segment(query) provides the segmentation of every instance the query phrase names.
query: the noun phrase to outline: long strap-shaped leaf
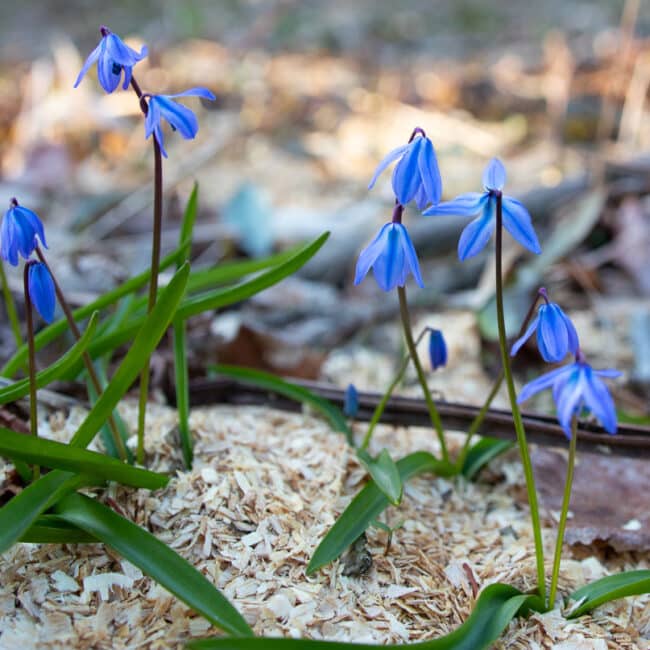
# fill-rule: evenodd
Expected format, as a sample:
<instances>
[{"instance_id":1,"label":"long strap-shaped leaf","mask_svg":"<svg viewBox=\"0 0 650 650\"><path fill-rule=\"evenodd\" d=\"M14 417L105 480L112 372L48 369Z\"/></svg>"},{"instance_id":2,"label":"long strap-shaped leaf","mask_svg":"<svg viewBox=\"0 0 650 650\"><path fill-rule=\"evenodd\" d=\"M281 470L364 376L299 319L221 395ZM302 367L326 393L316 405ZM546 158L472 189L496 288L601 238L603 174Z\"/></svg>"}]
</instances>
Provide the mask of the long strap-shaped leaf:
<instances>
[{"instance_id":1,"label":"long strap-shaped leaf","mask_svg":"<svg viewBox=\"0 0 650 650\"><path fill-rule=\"evenodd\" d=\"M604 577L573 592L569 597L578 604L568 613L567 618L574 618L590 611L601 604L617 599L629 596L650 593L650 570L636 570Z\"/></svg>"},{"instance_id":2,"label":"long strap-shaped leaf","mask_svg":"<svg viewBox=\"0 0 650 650\"><path fill-rule=\"evenodd\" d=\"M69 544L90 543L98 543L97 538L69 523L62 520L57 515L43 515L38 518L22 536L19 540L20 542L37 543Z\"/></svg>"},{"instance_id":3,"label":"long strap-shaped leaf","mask_svg":"<svg viewBox=\"0 0 650 650\"><path fill-rule=\"evenodd\" d=\"M0 553L4 552L22 537L37 519L39 515L55 503L59 498L83 485L88 484L88 478L58 470L54 470L29 485L0 509Z\"/></svg>"},{"instance_id":4,"label":"long strap-shaped leaf","mask_svg":"<svg viewBox=\"0 0 650 650\"><path fill-rule=\"evenodd\" d=\"M337 558L365 531L370 524L390 504L387 498L371 479L354 498L329 531L316 549L307 568L307 573L310 574ZM455 471L453 465L437 459L428 452L415 452L403 458L396 463L398 468L402 483L419 474L428 472L444 477L452 476Z\"/></svg>"},{"instance_id":5,"label":"long strap-shaped leaf","mask_svg":"<svg viewBox=\"0 0 650 650\"><path fill-rule=\"evenodd\" d=\"M108 385L71 440L72 445L80 447L87 446L136 378L145 364L172 320L185 289L189 272L189 264L186 263L179 269L163 292L155 306L145 320L138 332L128 352Z\"/></svg>"},{"instance_id":6,"label":"long strap-shaped leaf","mask_svg":"<svg viewBox=\"0 0 650 650\"><path fill-rule=\"evenodd\" d=\"M86 474L107 481L112 480L128 486L152 489L163 488L168 482L169 476L134 467L100 453L78 448L59 442L17 433L11 430L0 427L0 455L37 465L60 469L80 474Z\"/></svg>"},{"instance_id":7,"label":"long strap-shaped leaf","mask_svg":"<svg viewBox=\"0 0 650 650\"><path fill-rule=\"evenodd\" d=\"M41 388L62 376L69 369L77 363L88 346L95 332L97 324L98 313L94 312L81 338L59 359L47 368L39 372L36 376L36 387ZM11 384L0 389L0 404L5 404L16 400L28 394L29 392L29 378Z\"/></svg>"},{"instance_id":8,"label":"long strap-shaped leaf","mask_svg":"<svg viewBox=\"0 0 650 650\"><path fill-rule=\"evenodd\" d=\"M538 596L527 595L508 585L496 583L487 587L481 593L469 618L453 632L443 637L413 644L387 645L381 648L404 648L422 650L481 650L494 642L517 613L529 608L538 609L542 604ZM245 639L229 638L216 638L193 641L186 646L192 650L376 650L380 646L372 645L297 639L261 638Z\"/></svg>"},{"instance_id":9,"label":"long strap-shaped leaf","mask_svg":"<svg viewBox=\"0 0 650 650\"><path fill-rule=\"evenodd\" d=\"M210 365L210 368L218 373L264 388L292 399L309 405L326 418L334 430L342 432L346 437L349 443L353 444L353 434L343 414L339 408L327 400L315 394L306 388L286 381L270 373L248 368L222 364Z\"/></svg>"},{"instance_id":10,"label":"long strap-shaped leaf","mask_svg":"<svg viewBox=\"0 0 650 650\"><path fill-rule=\"evenodd\" d=\"M252 635L252 631L241 615L215 587L196 569L178 554L147 531L117 514L109 508L88 497L78 494L72 494L65 497L55 505L54 510L59 517L85 531L110 546L177 597L216 626L232 635L248 637Z\"/></svg>"},{"instance_id":11,"label":"long strap-shaped leaf","mask_svg":"<svg viewBox=\"0 0 650 650\"><path fill-rule=\"evenodd\" d=\"M216 309L247 299L265 289L276 284L302 267L321 248L330 233L325 233L317 239L301 249L281 264L248 280L229 287L216 289L185 298L176 313L176 319L184 320L209 310ZM122 344L130 339L140 326L143 318L138 318L118 331L94 341L90 347L89 353L95 357Z\"/></svg>"},{"instance_id":12,"label":"long strap-shaped leaf","mask_svg":"<svg viewBox=\"0 0 650 650\"><path fill-rule=\"evenodd\" d=\"M82 423L70 443L74 447L83 447L87 446L137 376L169 324L183 295L189 271L189 265L185 264L174 276L140 329L135 340L107 388ZM30 485L0 509L0 553L18 541L42 513L54 504L58 498L84 484L88 484L88 478L79 477L60 470L54 470Z\"/></svg>"}]
</instances>

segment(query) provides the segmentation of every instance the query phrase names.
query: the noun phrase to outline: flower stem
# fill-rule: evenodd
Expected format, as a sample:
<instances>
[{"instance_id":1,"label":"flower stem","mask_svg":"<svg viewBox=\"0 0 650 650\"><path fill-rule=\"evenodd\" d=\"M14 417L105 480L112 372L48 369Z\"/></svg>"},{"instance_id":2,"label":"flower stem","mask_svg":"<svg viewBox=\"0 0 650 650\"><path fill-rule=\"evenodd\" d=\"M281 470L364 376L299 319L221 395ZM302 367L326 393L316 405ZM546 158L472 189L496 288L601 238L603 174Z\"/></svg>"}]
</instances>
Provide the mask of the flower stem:
<instances>
[{"instance_id":1,"label":"flower stem","mask_svg":"<svg viewBox=\"0 0 650 650\"><path fill-rule=\"evenodd\" d=\"M410 354L404 356L397 373L381 400L376 407L359 450L366 450L371 440L375 428L379 421L392 394L396 387L402 379L406 370L410 358ZM418 336L414 343L416 347L424 336L430 330L427 326Z\"/></svg>"},{"instance_id":2,"label":"flower stem","mask_svg":"<svg viewBox=\"0 0 650 650\"><path fill-rule=\"evenodd\" d=\"M8 285L3 263L0 259L0 281L2 284L2 290L7 314L15 341L18 349L24 344L22 337L20 326L14 299Z\"/></svg>"},{"instance_id":3,"label":"flower stem","mask_svg":"<svg viewBox=\"0 0 650 650\"><path fill-rule=\"evenodd\" d=\"M37 437L38 433L37 390L36 387L36 367L34 337L33 310L29 292L29 284L28 277L30 264L25 264L24 269L24 290L27 334L28 354L29 389L30 399L30 432L32 436ZM40 467L36 465L33 468L32 479L37 480L40 476Z\"/></svg>"},{"instance_id":4,"label":"flower stem","mask_svg":"<svg viewBox=\"0 0 650 650\"><path fill-rule=\"evenodd\" d=\"M148 314L153 308L156 301L160 263L162 216L162 189L163 185L162 168L162 157L160 147L155 136L153 140L154 157L154 196L151 271L149 288L148 305ZM139 464L144 464L144 435L146 420L146 407L148 395L150 364L146 363L142 371L140 379L139 410L138 416L137 449L136 459Z\"/></svg>"},{"instance_id":5,"label":"flower stem","mask_svg":"<svg viewBox=\"0 0 650 650\"><path fill-rule=\"evenodd\" d=\"M502 192L495 192L496 204L496 228L495 237L496 249L495 253L496 265L496 304L498 328L503 370L511 406L514 424L524 472L535 545L538 586L539 595L544 600L546 595L543 547L540 519L533 470L527 444L524 426L518 405L515 387L510 365L510 359L506 336L503 299L502 256Z\"/></svg>"},{"instance_id":6,"label":"flower stem","mask_svg":"<svg viewBox=\"0 0 650 650\"><path fill-rule=\"evenodd\" d=\"M397 286L400 308L400 313L405 339L409 353L415 367L419 382L420 382L429 413L431 421L436 431L441 448L443 461L448 461L449 457L442 426L441 419L431 395L422 366L420 362L412 332L410 317L406 296L406 291L404 287Z\"/></svg>"},{"instance_id":7,"label":"flower stem","mask_svg":"<svg viewBox=\"0 0 650 650\"><path fill-rule=\"evenodd\" d=\"M39 259L48 270L53 281L57 298L66 318L70 329L77 341L81 338L81 333L74 318L72 311L66 300L62 290L40 247L36 246L35 251ZM117 450L121 460L126 462L128 458L127 452L112 414L108 417L108 424ZM85 367L97 395L101 395L103 391L102 387L94 367L93 362L88 352L84 352L82 356Z\"/></svg>"},{"instance_id":8,"label":"flower stem","mask_svg":"<svg viewBox=\"0 0 650 650\"><path fill-rule=\"evenodd\" d=\"M574 416L572 420L572 428L568 460L563 499L557 534L549 596L549 607L553 607L557 590L561 558L564 536L570 501L574 471L577 441L577 417Z\"/></svg>"},{"instance_id":9,"label":"flower stem","mask_svg":"<svg viewBox=\"0 0 650 650\"><path fill-rule=\"evenodd\" d=\"M458 458L457 465L458 471L461 471L468 452L471 440L476 433L489 409L493 400L501 386L504 376L503 369L495 381L491 390L483 406L469 427L464 445ZM545 297L545 290L541 289L535 296L523 321L518 334L516 338L520 338L525 332L532 318L540 297Z\"/></svg>"}]
</instances>

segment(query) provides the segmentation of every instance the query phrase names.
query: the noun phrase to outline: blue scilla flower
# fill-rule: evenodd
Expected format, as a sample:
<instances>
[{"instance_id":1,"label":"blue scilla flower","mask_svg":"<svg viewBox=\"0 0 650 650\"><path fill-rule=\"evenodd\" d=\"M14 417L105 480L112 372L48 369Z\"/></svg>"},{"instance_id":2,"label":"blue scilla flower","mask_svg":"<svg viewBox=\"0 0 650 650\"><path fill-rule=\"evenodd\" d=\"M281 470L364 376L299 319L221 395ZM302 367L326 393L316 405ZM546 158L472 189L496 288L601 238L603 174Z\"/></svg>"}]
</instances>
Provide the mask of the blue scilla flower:
<instances>
[{"instance_id":1,"label":"blue scilla flower","mask_svg":"<svg viewBox=\"0 0 650 650\"><path fill-rule=\"evenodd\" d=\"M418 259L414 247L406 229L401 223L392 222L384 225L376 237L361 253L357 261L354 284L359 284L372 266L377 283L385 291L389 291L397 286L404 287L408 273L412 273L417 283L420 287L424 286L421 276Z\"/></svg>"},{"instance_id":2,"label":"blue scilla flower","mask_svg":"<svg viewBox=\"0 0 650 650\"><path fill-rule=\"evenodd\" d=\"M173 130L177 130L185 139L193 139L198 131L198 121L194 113L186 107L174 101L175 97L196 96L211 100L216 99L213 93L206 88L196 87L175 95L149 95L148 111L145 120L145 135L147 139L153 134L159 144L162 154L167 157L164 147L161 119L164 118L171 126Z\"/></svg>"},{"instance_id":3,"label":"blue scilla flower","mask_svg":"<svg viewBox=\"0 0 650 650\"><path fill-rule=\"evenodd\" d=\"M524 386L518 396L518 403L524 402L539 391L552 387L554 400L556 404L558 420L568 437L571 438L571 419L584 411L590 412L598 418L606 431L611 434L617 433L617 416L613 400L601 377L613 378L622 374L614 369L595 370L586 362L580 350L578 350L575 362L554 370L539 377Z\"/></svg>"},{"instance_id":4,"label":"blue scilla flower","mask_svg":"<svg viewBox=\"0 0 650 650\"><path fill-rule=\"evenodd\" d=\"M354 418L358 415L359 405L358 393L354 384L350 383L345 391L344 398L343 413L350 418Z\"/></svg>"},{"instance_id":5,"label":"blue scilla flower","mask_svg":"<svg viewBox=\"0 0 650 650\"><path fill-rule=\"evenodd\" d=\"M422 129L416 128L408 144L392 150L379 164L368 187L372 189L381 173L393 162L399 159L392 176L392 187L397 200L401 205L405 206L414 198L420 211L430 203L435 204L439 202L442 194L442 183L435 151L431 140L427 137Z\"/></svg>"},{"instance_id":6,"label":"blue scilla flower","mask_svg":"<svg viewBox=\"0 0 650 650\"><path fill-rule=\"evenodd\" d=\"M429 348L429 356L432 369L434 370L447 364L447 348L445 340L441 331L436 329L430 329Z\"/></svg>"},{"instance_id":7,"label":"blue scilla flower","mask_svg":"<svg viewBox=\"0 0 650 650\"><path fill-rule=\"evenodd\" d=\"M10 207L5 213L0 228L0 256L14 266L18 265L18 258L19 254L26 259L31 255L40 240L43 246L47 249L43 225L36 213L18 204L16 200L12 199Z\"/></svg>"},{"instance_id":8,"label":"blue scilla flower","mask_svg":"<svg viewBox=\"0 0 650 650\"><path fill-rule=\"evenodd\" d=\"M53 322L56 302L55 293L55 286L51 275L46 265L40 262L32 261L28 263L28 291L31 302L43 319L48 323Z\"/></svg>"},{"instance_id":9,"label":"blue scilla flower","mask_svg":"<svg viewBox=\"0 0 650 650\"><path fill-rule=\"evenodd\" d=\"M513 345L511 351L511 356L515 356L518 351L536 330L538 347L541 355L545 361L552 363L562 361L568 353L576 354L579 347L578 335L572 322L557 304L549 301L545 289L540 289L539 293L543 297L545 302L539 306L537 315L530 324L527 330Z\"/></svg>"},{"instance_id":10,"label":"blue scilla flower","mask_svg":"<svg viewBox=\"0 0 650 650\"><path fill-rule=\"evenodd\" d=\"M102 36L99 44L91 53L84 64L73 87L76 88L92 65L97 61L97 70L99 83L107 93L111 93L118 87L123 71L124 75L123 89L127 89L131 81L133 66L139 61L146 57L148 53L147 47L143 46L139 53L126 45L119 37L103 25L100 29Z\"/></svg>"},{"instance_id":11,"label":"blue scilla flower","mask_svg":"<svg viewBox=\"0 0 650 650\"><path fill-rule=\"evenodd\" d=\"M423 213L427 216L457 215L457 216L477 217L467 225L461 234L458 246L458 254L461 261L476 255L485 247L491 236L495 226L496 206L497 193L501 193L505 184L506 174L503 164L494 157L484 171L483 177L484 193L465 193L451 201L432 206ZM523 204L510 196L502 195L502 214L503 226L523 246L534 253L539 254L541 249L528 212Z\"/></svg>"}]
</instances>

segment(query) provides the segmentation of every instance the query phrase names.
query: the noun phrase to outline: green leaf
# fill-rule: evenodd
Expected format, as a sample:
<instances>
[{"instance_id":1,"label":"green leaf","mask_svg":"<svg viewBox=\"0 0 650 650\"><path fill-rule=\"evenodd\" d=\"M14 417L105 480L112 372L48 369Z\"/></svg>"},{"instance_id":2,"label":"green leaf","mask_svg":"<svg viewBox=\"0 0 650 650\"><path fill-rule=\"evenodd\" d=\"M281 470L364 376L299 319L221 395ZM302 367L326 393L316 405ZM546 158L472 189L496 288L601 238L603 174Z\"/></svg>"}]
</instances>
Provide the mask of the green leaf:
<instances>
[{"instance_id":1,"label":"green leaf","mask_svg":"<svg viewBox=\"0 0 650 650\"><path fill-rule=\"evenodd\" d=\"M36 465L59 469L91 476L108 481L115 481L121 484L139 488L154 489L163 488L170 480L166 475L155 473L145 469L133 467L118 460L97 452L80 449L64 443L37 437L20 434L8 429L0 427L0 455L19 460Z\"/></svg>"},{"instance_id":2,"label":"green leaf","mask_svg":"<svg viewBox=\"0 0 650 650\"><path fill-rule=\"evenodd\" d=\"M133 453L126 444L130 434L129 429L120 415L118 409L114 409L112 413L112 418L118 433L123 441L127 462L132 465L134 461ZM120 458L110 426L107 421L101 428L101 433L102 441L107 452L111 456L115 458ZM96 373L101 383L102 391L106 388L108 381L105 370L105 364L101 362L95 364ZM87 377L87 390L92 406L98 401L98 395L91 380Z\"/></svg>"},{"instance_id":3,"label":"green leaf","mask_svg":"<svg viewBox=\"0 0 650 650\"><path fill-rule=\"evenodd\" d=\"M113 304L123 297L140 289L149 281L150 268L134 277L112 290L103 294L91 303L72 312L76 322L89 317L94 311L102 309ZM63 318L42 329L35 337L34 342L37 351L69 330L67 319ZM26 363L28 352L27 345L22 345L0 371L0 376L11 377ZM161 271L171 266L181 259L183 251L179 248L161 260L160 269Z\"/></svg>"},{"instance_id":4,"label":"green leaf","mask_svg":"<svg viewBox=\"0 0 650 650\"><path fill-rule=\"evenodd\" d=\"M0 509L0 554L8 549L24 535L41 514L65 494L89 483L88 478L55 469L29 485Z\"/></svg>"},{"instance_id":5,"label":"green leaf","mask_svg":"<svg viewBox=\"0 0 650 650\"><path fill-rule=\"evenodd\" d=\"M345 417L340 409L326 399L316 395L307 389L284 380L270 373L254 369L222 364L210 364L209 369L221 374L274 392L299 402L307 404L323 416L334 430L343 433L351 445L353 445L353 433L349 426Z\"/></svg>"},{"instance_id":6,"label":"green leaf","mask_svg":"<svg viewBox=\"0 0 650 650\"><path fill-rule=\"evenodd\" d=\"M36 384L37 388L42 388L60 377L79 361L90 342L97 327L98 313L94 312L83 335L62 357L45 369L39 372L36 377ZM4 387L0 390L0 404L5 404L16 400L28 394L29 392L29 380L28 378Z\"/></svg>"},{"instance_id":7,"label":"green leaf","mask_svg":"<svg viewBox=\"0 0 650 650\"><path fill-rule=\"evenodd\" d=\"M461 626L446 636L410 644L399 644L380 646L384 648L411 648L419 650L481 650L492 644L501 634L510 621L519 613L524 613L531 609L539 609L544 606L538 596L524 594L509 585L496 583L488 586L481 592L469 617ZM186 646L192 650L377 650L377 645L284 638L270 638L260 637L249 639L225 638L224 637L191 641Z\"/></svg>"},{"instance_id":8,"label":"green leaf","mask_svg":"<svg viewBox=\"0 0 650 650\"><path fill-rule=\"evenodd\" d=\"M299 269L317 252L330 234L326 232L313 242L302 248L284 262L273 268L253 278L230 287L215 289L198 295L185 298L177 311L175 318L184 320L201 313L233 304L246 299L279 282ZM93 358L119 346L130 340L140 327L144 317L140 317L128 325L116 332L96 340L90 347L89 353Z\"/></svg>"},{"instance_id":9,"label":"green leaf","mask_svg":"<svg viewBox=\"0 0 650 650\"><path fill-rule=\"evenodd\" d=\"M515 443L505 440L488 437L484 437L470 448L465 459L462 470L463 475L470 480L486 465L494 458L513 447Z\"/></svg>"},{"instance_id":10,"label":"green leaf","mask_svg":"<svg viewBox=\"0 0 650 650\"><path fill-rule=\"evenodd\" d=\"M198 210L198 183L195 182L185 209L179 235L179 248L183 248L183 256L181 261L188 261L190 254L194 227Z\"/></svg>"},{"instance_id":11,"label":"green leaf","mask_svg":"<svg viewBox=\"0 0 650 650\"><path fill-rule=\"evenodd\" d=\"M33 543L73 544L86 543L97 543L98 539L73 525L61 520L57 515L46 515L39 516L34 523L22 536L19 541Z\"/></svg>"},{"instance_id":12,"label":"green leaf","mask_svg":"<svg viewBox=\"0 0 650 650\"><path fill-rule=\"evenodd\" d=\"M193 459L193 444L189 421L189 375L187 361L186 329L184 321L175 321L173 325L173 338L174 360L176 403L179 420L178 429L180 437L183 456L186 468L191 470Z\"/></svg>"},{"instance_id":13,"label":"green leaf","mask_svg":"<svg viewBox=\"0 0 650 650\"><path fill-rule=\"evenodd\" d=\"M402 498L403 487L398 467L391 457L387 449L383 449L377 458L373 458L364 450L359 449L356 454L362 464L368 471L377 486L386 497L392 505L399 505Z\"/></svg>"},{"instance_id":14,"label":"green leaf","mask_svg":"<svg viewBox=\"0 0 650 650\"><path fill-rule=\"evenodd\" d=\"M252 636L252 631L241 615L206 577L174 551L147 531L117 514L109 508L91 498L78 494L71 494L60 500L54 507L55 513L63 520L78 527L108 545L213 624L225 631L238 636Z\"/></svg>"},{"instance_id":15,"label":"green leaf","mask_svg":"<svg viewBox=\"0 0 650 650\"><path fill-rule=\"evenodd\" d=\"M340 556L350 544L356 540L389 504L387 497L377 486L374 481L370 481L354 498L326 535L317 548L307 568L307 575L312 573ZM453 464L436 459L431 453L421 451L413 453L401 459L396 463L402 483L419 474L428 472L444 477L454 476L455 470Z\"/></svg>"},{"instance_id":16,"label":"green leaf","mask_svg":"<svg viewBox=\"0 0 650 650\"><path fill-rule=\"evenodd\" d=\"M583 587L570 594L569 599L577 604L566 614L567 618L574 618L582 615L602 604L610 601L629 596L650 593L650 570L635 570L605 577Z\"/></svg>"},{"instance_id":17,"label":"green leaf","mask_svg":"<svg viewBox=\"0 0 650 650\"><path fill-rule=\"evenodd\" d=\"M110 382L73 437L70 444L74 446L83 447L87 446L139 374L144 364L148 362L151 354L173 318L184 292L189 272L189 264L185 263L176 273L139 330L128 352Z\"/></svg>"}]
</instances>

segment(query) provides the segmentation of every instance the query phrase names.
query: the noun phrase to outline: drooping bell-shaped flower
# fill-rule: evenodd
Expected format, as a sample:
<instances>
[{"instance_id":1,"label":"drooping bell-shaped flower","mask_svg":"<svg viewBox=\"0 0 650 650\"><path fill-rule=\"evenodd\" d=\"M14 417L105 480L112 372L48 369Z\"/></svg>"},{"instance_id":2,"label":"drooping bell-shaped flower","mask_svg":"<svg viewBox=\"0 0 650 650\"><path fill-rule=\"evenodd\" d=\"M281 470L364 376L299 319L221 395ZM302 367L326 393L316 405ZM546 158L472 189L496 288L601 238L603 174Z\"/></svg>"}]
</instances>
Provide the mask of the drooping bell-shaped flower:
<instances>
[{"instance_id":1,"label":"drooping bell-shaped flower","mask_svg":"<svg viewBox=\"0 0 650 650\"><path fill-rule=\"evenodd\" d=\"M601 377L613 378L622 374L614 369L594 370L585 360L579 349L575 362L561 367L543 375L525 385L520 391L517 401L522 403L538 392L551 387L556 405L558 420L568 438L571 438L571 421L574 416L578 416L584 411L590 412L599 420L606 431L611 434L617 433L617 415L613 400Z\"/></svg>"},{"instance_id":2,"label":"drooping bell-shaped flower","mask_svg":"<svg viewBox=\"0 0 650 650\"><path fill-rule=\"evenodd\" d=\"M430 204L435 204L439 202L442 194L442 183L436 155L432 142L419 127L414 132L410 142L389 152L379 164L368 187L372 189L381 173L395 160L399 161L394 169L392 177L392 186L396 199L401 205L406 206L414 198L420 211Z\"/></svg>"},{"instance_id":3,"label":"drooping bell-shaped flower","mask_svg":"<svg viewBox=\"0 0 650 650\"><path fill-rule=\"evenodd\" d=\"M147 47L143 46L139 53L128 46L115 34L103 25L100 29L102 37L98 45L91 53L84 64L75 82L74 87L78 86L90 67L96 62L99 83L107 93L112 93L118 86L123 74L123 89L127 89L131 81L133 67L139 61L146 57L148 53Z\"/></svg>"},{"instance_id":4,"label":"drooping bell-shaped flower","mask_svg":"<svg viewBox=\"0 0 650 650\"><path fill-rule=\"evenodd\" d=\"M579 347L578 335L572 322L559 306L555 303L549 302L545 290L539 290L545 301L539 306L537 314L525 332L513 345L511 351L511 356L515 355L528 339L537 331L537 342L540 353L544 360L550 363L562 361L570 351L575 356Z\"/></svg>"},{"instance_id":5,"label":"drooping bell-shaped flower","mask_svg":"<svg viewBox=\"0 0 650 650\"><path fill-rule=\"evenodd\" d=\"M506 171L500 160L493 158L484 171L483 176L484 193L465 193L450 201L434 205L423 213L426 216L457 216L476 217L463 229L458 245L458 254L461 261L476 255L485 247L495 228L497 194L502 192L506 178ZM523 246L535 254L539 254L541 250L529 213L523 204L512 197L502 194L502 219L504 228Z\"/></svg>"},{"instance_id":6,"label":"drooping bell-shaped flower","mask_svg":"<svg viewBox=\"0 0 650 650\"><path fill-rule=\"evenodd\" d=\"M198 121L194 113L188 108L174 101L174 97L197 96L210 100L216 100L215 95L206 88L196 87L175 95L150 95L149 98L147 114L145 120L145 138L147 139L153 134L159 144L162 154L167 157L164 147L163 133L161 120L164 118L174 130L179 132L184 139L194 139L198 131Z\"/></svg>"},{"instance_id":7,"label":"drooping bell-shaped flower","mask_svg":"<svg viewBox=\"0 0 650 650\"><path fill-rule=\"evenodd\" d=\"M16 200L12 199L10 207L5 213L0 228L0 256L14 266L18 264L19 253L25 259L29 258L39 242L47 249L43 225L39 217L31 210L19 205Z\"/></svg>"},{"instance_id":8,"label":"drooping bell-shaped flower","mask_svg":"<svg viewBox=\"0 0 650 650\"><path fill-rule=\"evenodd\" d=\"M43 319L48 323L53 322L56 303L55 290L54 282L46 265L40 262L30 261L28 268L28 291L31 302Z\"/></svg>"},{"instance_id":9,"label":"drooping bell-shaped flower","mask_svg":"<svg viewBox=\"0 0 650 650\"><path fill-rule=\"evenodd\" d=\"M384 225L376 237L361 253L357 261L354 284L359 284L372 267L376 281L384 291L389 291L398 286L403 287L410 272L420 287L424 286L421 276L417 255L404 224L393 222Z\"/></svg>"},{"instance_id":10,"label":"drooping bell-shaped flower","mask_svg":"<svg viewBox=\"0 0 650 650\"><path fill-rule=\"evenodd\" d=\"M431 367L434 370L447 364L447 348L445 340L441 331L436 329L431 329L429 340L429 355Z\"/></svg>"}]
</instances>

